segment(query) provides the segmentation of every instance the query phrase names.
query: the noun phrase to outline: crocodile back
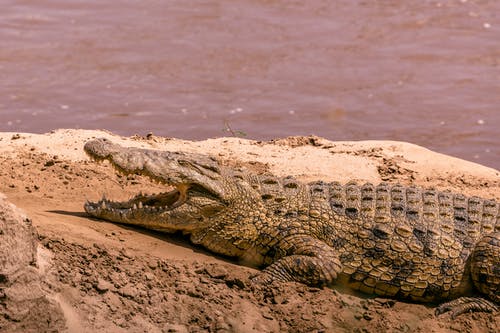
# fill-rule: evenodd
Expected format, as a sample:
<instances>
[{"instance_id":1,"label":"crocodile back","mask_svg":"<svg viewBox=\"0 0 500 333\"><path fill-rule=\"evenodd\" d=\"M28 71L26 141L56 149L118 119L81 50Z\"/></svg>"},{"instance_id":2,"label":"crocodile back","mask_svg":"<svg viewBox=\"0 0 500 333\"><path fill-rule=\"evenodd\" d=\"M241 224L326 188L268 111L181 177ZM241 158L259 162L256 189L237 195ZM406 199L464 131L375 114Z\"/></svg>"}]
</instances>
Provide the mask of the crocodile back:
<instances>
[{"instance_id":1,"label":"crocodile back","mask_svg":"<svg viewBox=\"0 0 500 333\"><path fill-rule=\"evenodd\" d=\"M335 182L328 184L329 203L334 214L333 222L335 230L343 229L342 225L349 225L348 231L336 236L347 238L343 242L333 241L344 245L337 248L343 267L343 277L351 288L368 293L405 298L421 301L429 301L450 297L462 293L471 287L468 262L473 249L482 237L499 229L499 206L495 201L445 192L411 186L391 185L383 183L377 186L366 184L359 186L354 183L343 185Z\"/></svg>"},{"instance_id":2,"label":"crocodile back","mask_svg":"<svg viewBox=\"0 0 500 333\"><path fill-rule=\"evenodd\" d=\"M255 177L249 181L261 195L267 209L266 221L263 230L268 233L266 225L278 231L274 235L280 239L295 234L306 234L325 242L338 254L342 267L338 282L366 293L423 301L434 301L463 293L473 285L470 279L470 257L476 245L483 236L499 230L499 204L494 201L431 189L382 183L378 185L368 183L361 185L351 182L344 185L337 182L326 183L321 181L303 184L290 177L285 178L271 177ZM287 254L282 252L273 259Z\"/></svg>"},{"instance_id":3,"label":"crocodile back","mask_svg":"<svg viewBox=\"0 0 500 333\"><path fill-rule=\"evenodd\" d=\"M467 197L449 192L440 192L433 189L424 189L413 186L405 187L398 184L393 185L382 183L377 186L369 183L359 186L354 183L349 183L344 186L337 182L329 183L329 202L332 210L336 215L344 217L343 222L351 224L357 221L366 229L371 229L375 236L386 238L391 234L391 230L403 237L407 237L413 234L425 247L426 254L431 255L435 254L433 249L438 241L450 238L460 241L467 248L471 248L481 236L500 229L499 205L493 200L487 200L476 197Z\"/></svg>"}]
</instances>

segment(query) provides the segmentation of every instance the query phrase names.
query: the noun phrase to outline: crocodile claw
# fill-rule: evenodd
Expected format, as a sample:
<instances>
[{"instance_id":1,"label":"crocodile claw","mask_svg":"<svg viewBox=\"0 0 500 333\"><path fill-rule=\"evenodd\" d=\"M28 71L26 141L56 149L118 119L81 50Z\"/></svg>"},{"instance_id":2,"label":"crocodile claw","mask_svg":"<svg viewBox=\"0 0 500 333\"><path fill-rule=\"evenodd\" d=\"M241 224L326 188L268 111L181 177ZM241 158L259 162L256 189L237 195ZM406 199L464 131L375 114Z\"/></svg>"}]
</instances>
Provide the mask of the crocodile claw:
<instances>
[{"instance_id":1,"label":"crocodile claw","mask_svg":"<svg viewBox=\"0 0 500 333\"><path fill-rule=\"evenodd\" d=\"M476 311L479 312L486 312L491 313L496 312L500 309L492 302L483 298L479 297L461 297L448 302L442 304L436 308L435 313L437 315L444 314L442 313L450 312L451 316L453 319L462 314L468 312Z\"/></svg>"}]
</instances>

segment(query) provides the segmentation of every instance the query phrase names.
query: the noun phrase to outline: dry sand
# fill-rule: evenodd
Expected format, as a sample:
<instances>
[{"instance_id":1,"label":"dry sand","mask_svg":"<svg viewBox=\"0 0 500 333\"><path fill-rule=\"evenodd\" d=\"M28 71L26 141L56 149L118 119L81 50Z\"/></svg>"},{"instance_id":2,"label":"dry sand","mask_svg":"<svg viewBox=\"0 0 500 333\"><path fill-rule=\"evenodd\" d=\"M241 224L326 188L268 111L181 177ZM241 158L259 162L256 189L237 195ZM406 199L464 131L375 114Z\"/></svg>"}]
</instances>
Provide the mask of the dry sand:
<instances>
[{"instance_id":1,"label":"dry sand","mask_svg":"<svg viewBox=\"0 0 500 333\"><path fill-rule=\"evenodd\" d=\"M39 315L40 325L27 325L31 317L13 319L5 317L0 323L0 330L20 331L121 332L195 332L199 331L242 332L498 332L500 314L466 314L453 321L447 314L435 318L432 306L349 294L343 290L310 288L299 284L276 284L262 291L251 290L248 278L257 271L192 246L181 235L168 235L95 220L85 214L83 204L86 199L96 200L104 194L114 199L126 199L140 191L153 192L164 188L138 176L117 176L108 164L96 164L88 160L82 149L84 142L94 137L107 137L122 145L158 149L207 153L260 172L295 176L305 181L321 179L345 182L352 179L377 183L383 181L448 189L470 195L500 199L500 173L493 169L433 152L413 144L385 141L333 142L317 137L295 137L267 142L259 142L233 138L221 138L195 142L151 136L125 138L101 131L73 130L59 130L44 135L20 133L0 133L0 190L9 200L28 214L39 236L38 258L43 290L64 315L66 324Z\"/></svg>"}]
</instances>

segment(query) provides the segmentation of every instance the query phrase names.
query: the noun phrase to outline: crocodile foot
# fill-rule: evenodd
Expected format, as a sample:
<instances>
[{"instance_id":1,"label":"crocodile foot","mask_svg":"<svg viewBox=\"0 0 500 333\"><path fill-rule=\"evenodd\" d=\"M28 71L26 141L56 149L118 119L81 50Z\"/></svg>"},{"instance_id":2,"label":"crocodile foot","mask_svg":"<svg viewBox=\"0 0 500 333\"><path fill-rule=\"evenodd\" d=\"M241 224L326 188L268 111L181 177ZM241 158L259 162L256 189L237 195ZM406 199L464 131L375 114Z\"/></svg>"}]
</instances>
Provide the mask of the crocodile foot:
<instances>
[{"instance_id":1,"label":"crocodile foot","mask_svg":"<svg viewBox=\"0 0 500 333\"><path fill-rule=\"evenodd\" d=\"M480 297L461 297L448 302L444 303L437 307L434 314L439 315L450 311L452 319L464 313L473 311L482 312L486 312L491 313L496 312L500 309L494 303L490 301Z\"/></svg>"}]
</instances>

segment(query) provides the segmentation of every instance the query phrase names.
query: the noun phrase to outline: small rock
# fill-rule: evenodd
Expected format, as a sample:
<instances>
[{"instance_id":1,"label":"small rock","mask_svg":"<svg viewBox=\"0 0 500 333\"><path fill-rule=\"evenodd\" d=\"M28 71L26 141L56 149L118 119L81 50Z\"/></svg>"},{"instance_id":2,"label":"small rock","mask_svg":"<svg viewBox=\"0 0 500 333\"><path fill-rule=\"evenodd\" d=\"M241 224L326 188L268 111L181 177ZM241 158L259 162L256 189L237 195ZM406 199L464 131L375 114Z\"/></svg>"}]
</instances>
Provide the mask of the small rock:
<instances>
[{"instance_id":1,"label":"small rock","mask_svg":"<svg viewBox=\"0 0 500 333\"><path fill-rule=\"evenodd\" d=\"M129 284L127 284L127 285L120 289L119 293L123 296L125 297L132 298L132 299L138 296L138 290L133 285Z\"/></svg>"},{"instance_id":2,"label":"small rock","mask_svg":"<svg viewBox=\"0 0 500 333\"><path fill-rule=\"evenodd\" d=\"M230 288L232 288L236 287L240 289L244 289L245 287L245 282L242 280L238 278L233 278L235 279L229 279L225 281L226 285Z\"/></svg>"},{"instance_id":3,"label":"small rock","mask_svg":"<svg viewBox=\"0 0 500 333\"><path fill-rule=\"evenodd\" d=\"M151 273L148 272L144 274L145 279L148 281L150 281L154 279L155 275Z\"/></svg>"},{"instance_id":4,"label":"small rock","mask_svg":"<svg viewBox=\"0 0 500 333\"><path fill-rule=\"evenodd\" d=\"M126 249L124 249L124 248L120 250L119 254L125 258L129 259L133 259L134 257L134 256L131 252Z\"/></svg>"},{"instance_id":5,"label":"small rock","mask_svg":"<svg viewBox=\"0 0 500 333\"><path fill-rule=\"evenodd\" d=\"M115 312L122 307L122 303L119 297L114 293L110 292L105 294L105 302L108 306L112 312Z\"/></svg>"},{"instance_id":6,"label":"small rock","mask_svg":"<svg viewBox=\"0 0 500 333\"><path fill-rule=\"evenodd\" d=\"M231 328L229 324L225 322L224 317L222 316L217 316L215 322L215 328L217 332L230 332L231 330Z\"/></svg>"},{"instance_id":7,"label":"small rock","mask_svg":"<svg viewBox=\"0 0 500 333\"><path fill-rule=\"evenodd\" d=\"M303 313L301 317L304 320L308 321L312 320L312 318L311 314L307 313Z\"/></svg>"},{"instance_id":8,"label":"small rock","mask_svg":"<svg viewBox=\"0 0 500 333\"><path fill-rule=\"evenodd\" d=\"M205 269L206 273L212 278L217 279L222 279L227 276L227 272L224 268L219 265L211 265Z\"/></svg>"},{"instance_id":9,"label":"small rock","mask_svg":"<svg viewBox=\"0 0 500 333\"><path fill-rule=\"evenodd\" d=\"M114 286L111 283L100 278L99 277L97 281L94 285L94 288L100 293L104 293L106 292Z\"/></svg>"},{"instance_id":10,"label":"small rock","mask_svg":"<svg viewBox=\"0 0 500 333\"><path fill-rule=\"evenodd\" d=\"M262 313L262 317L269 320L274 320L274 317L268 312L270 311L263 311ZM310 320L308 319L302 318L305 320ZM304 315L301 317L304 317L305 313Z\"/></svg>"},{"instance_id":11,"label":"small rock","mask_svg":"<svg viewBox=\"0 0 500 333\"><path fill-rule=\"evenodd\" d=\"M273 303L278 304L284 304L288 303L288 299L287 295L286 295L282 293L273 293Z\"/></svg>"},{"instance_id":12,"label":"small rock","mask_svg":"<svg viewBox=\"0 0 500 333\"><path fill-rule=\"evenodd\" d=\"M153 270L155 270L158 266L158 261L153 259L147 262L148 267Z\"/></svg>"},{"instance_id":13,"label":"small rock","mask_svg":"<svg viewBox=\"0 0 500 333\"><path fill-rule=\"evenodd\" d=\"M92 262L91 261L88 265L88 269L84 270L89 274L87 275L91 275L93 271L94 273L96 269L96 268L95 264Z\"/></svg>"},{"instance_id":14,"label":"small rock","mask_svg":"<svg viewBox=\"0 0 500 333\"><path fill-rule=\"evenodd\" d=\"M203 284L209 284L210 282L209 280L203 277L202 276L199 280L200 283Z\"/></svg>"}]
</instances>

